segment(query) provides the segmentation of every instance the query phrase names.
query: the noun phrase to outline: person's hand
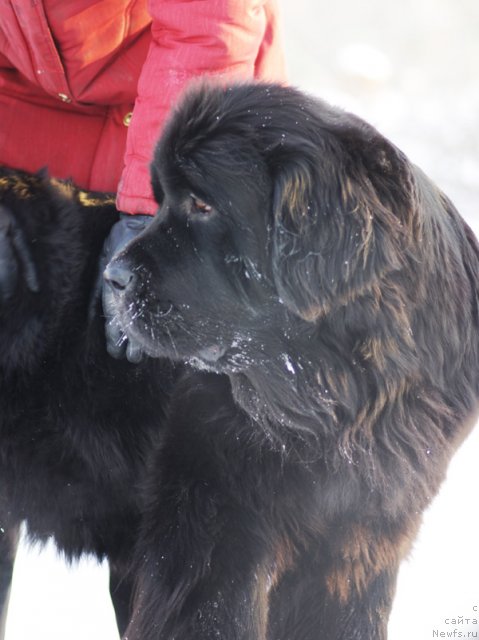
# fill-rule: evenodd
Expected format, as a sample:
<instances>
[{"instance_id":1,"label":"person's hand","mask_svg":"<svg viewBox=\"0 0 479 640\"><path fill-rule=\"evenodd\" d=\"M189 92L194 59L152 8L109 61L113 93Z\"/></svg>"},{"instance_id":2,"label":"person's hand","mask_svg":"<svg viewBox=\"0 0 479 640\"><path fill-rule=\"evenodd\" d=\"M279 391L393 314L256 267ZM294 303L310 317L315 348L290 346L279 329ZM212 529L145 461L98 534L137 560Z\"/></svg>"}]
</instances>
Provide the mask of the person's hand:
<instances>
[{"instance_id":1,"label":"person's hand","mask_svg":"<svg viewBox=\"0 0 479 640\"><path fill-rule=\"evenodd\" d=\"M143 353L139 347L130 343L121 328L115 316L114 309L114 295L110 284L103 279L103 273L108 263L119 252L151 222L153 216L140 214L134 215L120 214L120 220L112 227L111 231L104 244L99 264L99 281L97 285L101 295L105 324L106 347L109 354L113 357L119 359L125 357L132 363L137 363L143 358Z\"/></svg>"},{"instance_id":2,"label":"person's hand","mask_svg":"<svg viewBox=\"0 0 479 640\"><path fill-rule=\"evenodd\" d=\"M0 205L0 304L5 304L13 295L18 285L23 282L27 289L35 293L39 291L39 284L36 269L28 246L23 233L13 213L5 205Z\"/></svg>"}]
</instances>

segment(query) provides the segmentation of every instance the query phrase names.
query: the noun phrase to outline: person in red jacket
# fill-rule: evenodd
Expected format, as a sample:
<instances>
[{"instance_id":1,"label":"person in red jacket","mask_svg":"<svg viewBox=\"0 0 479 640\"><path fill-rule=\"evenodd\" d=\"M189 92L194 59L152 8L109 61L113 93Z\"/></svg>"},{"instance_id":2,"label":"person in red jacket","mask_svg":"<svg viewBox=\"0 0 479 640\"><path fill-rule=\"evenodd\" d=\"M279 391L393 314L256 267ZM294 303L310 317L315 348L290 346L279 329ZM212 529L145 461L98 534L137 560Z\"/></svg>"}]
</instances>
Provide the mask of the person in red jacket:
<instances>
[{"instance_id":1,"label":"person in red jacket","mask_svg":"<svg viewBox=\"0 0 479 640\"><path fill-rule=\"evenodd\" d=\"M73 179L81 188L117 192L117 207L122 212L139 216L123 215L106 245L104 260L109 258L133 235L139 232L157 208L150 188L149 165L154 146L168 112L191 79L206 75L220 80L249 79L254 78L271 81L285 81L284 61L279 37L276 0L35 0L3 0L0 10L0 164L31 171L46 167L53 177ZM114 327L107 321L107 345L113 356L122 356L126 346ZM105 314L108 318L108 292L103 300ZM140 354L126 353L130 360L138 359Z\"/></svg>"}]
</instances>

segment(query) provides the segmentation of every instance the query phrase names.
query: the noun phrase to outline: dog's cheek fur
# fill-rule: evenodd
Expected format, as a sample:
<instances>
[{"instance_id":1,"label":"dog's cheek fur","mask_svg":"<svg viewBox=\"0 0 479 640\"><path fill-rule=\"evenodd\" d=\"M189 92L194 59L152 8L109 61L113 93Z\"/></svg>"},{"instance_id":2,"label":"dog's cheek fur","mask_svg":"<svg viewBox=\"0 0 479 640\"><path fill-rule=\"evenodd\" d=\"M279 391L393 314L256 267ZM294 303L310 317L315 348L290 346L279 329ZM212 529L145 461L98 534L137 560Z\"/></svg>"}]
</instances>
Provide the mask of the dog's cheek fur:
<instances>
[{"instance_id":1,"label":"dog's cheek fur","mask_svg":"<svg viewBox=\"0 0 479 640\"><path fill-rule=\"evenodd\" d=\"M409 242L421 233L417 226L415 184L409 164L401 153L376 133L376 145L367 147L369 156L363 155L366 144L361 147L358 141L335 141L330 150L333 155L325 158L320 155L317 147L306 140L290 149L281 149L282 162L274 161L282 167L274 179L273 210L274 227L272 252L275 281L280 296L291 310L308 321L314 321L330 311L335 306L342 306L368 291L385 275L401 269L407 259Z\"/></svg>"}]
</instances>

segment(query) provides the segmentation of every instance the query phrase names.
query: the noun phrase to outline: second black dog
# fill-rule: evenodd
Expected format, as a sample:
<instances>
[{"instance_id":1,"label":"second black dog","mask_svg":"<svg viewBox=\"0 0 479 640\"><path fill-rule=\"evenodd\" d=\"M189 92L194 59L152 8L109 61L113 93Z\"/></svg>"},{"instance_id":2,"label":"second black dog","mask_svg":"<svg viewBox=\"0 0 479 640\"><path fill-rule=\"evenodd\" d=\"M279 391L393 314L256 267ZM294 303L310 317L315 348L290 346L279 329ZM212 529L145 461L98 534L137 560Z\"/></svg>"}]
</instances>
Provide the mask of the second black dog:
<instances>
[{"instance_id":1,"label":"second black dog","mask_svg":"<svg viewBox=\"0 0 479 640\"><path fill-rule=\"evenodd\" d=\"M165 362L147 360L136 366L107 356L104 341L104 325L99 306L94 317L89 319L89 307L98 267L98 258L106 235L118 217L112 197L88 194L70 185L2 168L0 177L0 292L0 617L4 625L13 563L20 524L25 521L30 537L44 542L52 535L56 544L70 559L86 552L108 559L111 572L110 588L121 634L129 621L133 577L128 571L141 515L140 485L144 480L147 458L162 437L164 405L174 378L172 367Z\"/></svg>"}]
</instances>

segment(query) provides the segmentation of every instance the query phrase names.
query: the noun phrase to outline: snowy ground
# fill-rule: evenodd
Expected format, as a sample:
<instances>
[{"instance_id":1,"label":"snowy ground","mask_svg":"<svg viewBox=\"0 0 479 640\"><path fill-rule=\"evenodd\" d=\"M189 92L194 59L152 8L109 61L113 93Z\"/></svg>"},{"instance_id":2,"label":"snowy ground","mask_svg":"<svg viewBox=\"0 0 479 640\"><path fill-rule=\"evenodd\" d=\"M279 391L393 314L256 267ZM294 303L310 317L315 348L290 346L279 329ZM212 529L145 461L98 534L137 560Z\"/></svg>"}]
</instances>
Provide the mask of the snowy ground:
<instances>
[{"instance_id":1,"label":"snowy ground","mask_svg":"<svg viewBox=\"0 0 479 640\"><path fill-rule=\"evenodd\" d=\"M479 234L479 6L478 0L366 0L359 2L352 0L283 0L284 27L291 81L298 86L365 117L396 143L448 193L475 231ZM478 508L479 466L479 429L476 429L460 450L452 464L442 491L426 515L421 533L410 558L401 570L396 599L390 625L390 640L426 640L456 631L479 635L479 625L451 624L453 618L479 618L473 607L479 608L479 513ZM113 615L107 595L107 576L105 568L88 561L71 570L57 560L51 547L41 554L22 548L17 564L6 640L85 640L117 640Z\"/></svg>"}]
</instances>

